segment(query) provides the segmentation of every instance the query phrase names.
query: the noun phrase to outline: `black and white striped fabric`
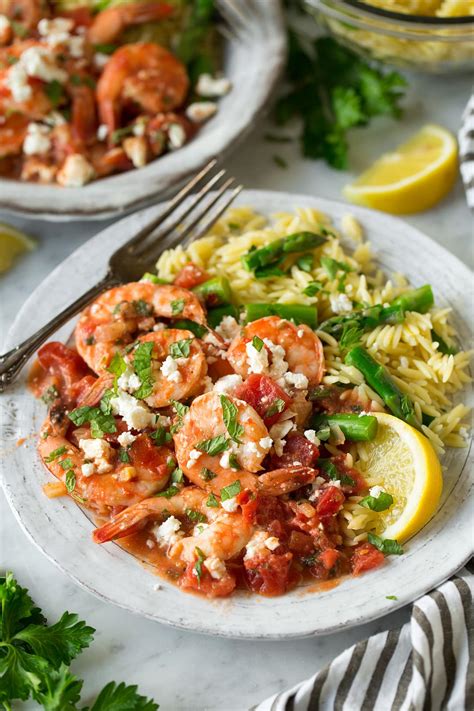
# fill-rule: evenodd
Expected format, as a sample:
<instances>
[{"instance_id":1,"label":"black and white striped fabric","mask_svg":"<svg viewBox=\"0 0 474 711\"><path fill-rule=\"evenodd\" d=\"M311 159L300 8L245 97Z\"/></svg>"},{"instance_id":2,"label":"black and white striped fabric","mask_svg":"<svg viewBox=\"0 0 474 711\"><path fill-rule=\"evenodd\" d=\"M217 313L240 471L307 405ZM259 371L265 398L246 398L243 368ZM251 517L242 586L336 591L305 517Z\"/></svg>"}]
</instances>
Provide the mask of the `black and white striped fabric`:
<instances>
[{"instance_id":1,"label":"black and white striped fabric","mask_svg":"<svg viewBox=\"0 0 474 711\"><path fill-rule=\"evenodd\" d=\"M474 93L470 98L462 117L462 125L459 131L458 137L459 145L460 169L465 189L468 206L474 210Z\"/></svg>"},{"instance_id":2,"label":"black and white striped fabric","mask_svg":"<svg viewBox=\"0 0 474 711\"><path fill-rule=\"evenodd\" d=\"M284 692L276 694L255 707L253 711L472 711L474 707L474 625L472 605L474 593L474 566L472 562L454 577L413 604L411 620L400 629L380 633L347 649L328 666L311 678Z\"/></svg>"}]
</instances>

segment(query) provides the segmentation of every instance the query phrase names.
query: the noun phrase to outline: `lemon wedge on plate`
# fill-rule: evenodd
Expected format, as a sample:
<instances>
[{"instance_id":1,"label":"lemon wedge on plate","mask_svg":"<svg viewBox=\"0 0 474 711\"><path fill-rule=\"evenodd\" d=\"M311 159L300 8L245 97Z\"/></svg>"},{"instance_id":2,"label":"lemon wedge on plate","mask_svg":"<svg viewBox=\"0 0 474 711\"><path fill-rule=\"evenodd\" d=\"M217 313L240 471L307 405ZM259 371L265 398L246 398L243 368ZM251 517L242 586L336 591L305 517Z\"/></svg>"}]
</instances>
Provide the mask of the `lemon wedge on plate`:
<instances>
[{"instance_id":1,"label":"lemon wedge on plate","mask_svg":"<svg viewBox=\"0 0 474 711\"><path fill-rule=\"evenodd\" d=\"M431 124L424 127L408 141L400 146L393 152L385 154L351 184L347 185L343 191L344 196L354 203L394 214L408 214L423 211L438 203L450 190L454 184L458 173L458 154L456 138L441 126Z\"/></svg>"},{"instance_id":2,"label":"lemon wedge on plate","mask_svg":"<svg viewBox=\"0 0 474 711\"><path fill-rule=\"evenodd\" d=\"M22 232L5 223L0 223L0 274L5 272L11 267L13 262L16 257L25 252L33 250L36 246L36 242Z\"/></svg>"},{"instance_id":3,"label":"lemon wedge on plate","mask_svg":"<svg viewBox=\"0 0 474 711\"><path fill-rule=\"evenodd\" d=\"M440 462L430 441L413 427L392 415L381 413L370 413L377 417L378 429L376 438L364 444L368 459L358 465L361 472L371 483L379 486L393 497L393 505L388 509L379 513L381 524L381 532L383 537L401 542L418 532L430 519L436 511L441 495L443 482Z\"/></svg>"}]
</instances>

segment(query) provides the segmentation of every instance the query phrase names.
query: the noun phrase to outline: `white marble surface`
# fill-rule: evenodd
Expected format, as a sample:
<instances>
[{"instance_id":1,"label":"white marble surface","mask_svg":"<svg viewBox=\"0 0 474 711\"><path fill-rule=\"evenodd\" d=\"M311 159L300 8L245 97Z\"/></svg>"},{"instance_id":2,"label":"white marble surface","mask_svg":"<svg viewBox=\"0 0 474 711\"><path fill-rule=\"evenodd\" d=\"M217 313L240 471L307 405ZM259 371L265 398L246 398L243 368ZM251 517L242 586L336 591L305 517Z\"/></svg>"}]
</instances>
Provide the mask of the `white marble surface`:
<instances>
[{"instance_id":1,"label":"white marble surface","mask_svg":"<svg viewBox=\"0 0 474 711\"><path fill-rule=\"evenodd\" d=\"M53 622L66 609L76 612L97 629L95 643L73 665L73 671L85 680L84 703L111 679L139 684L141 691L154 697L165 711L241 711L278 690L283 689L312 674L349 645L377 631L397 626L409 617L406 609L359 628L331 636L292 642L265 643L212 639L174 630L136 617L98 601L72 583L41 555L23 533L2 497L0 501L0 568L13 570ZM437 122L457 132L461 113L470 92L470 79L461 78L412 78L403 122L378 120L370 127L352 134L351 166L356 174L384 150L389 149L426 122ZM338 173L317 162L301 160L293 146L265 143L261 137L270 127L261 125L225 164L249 188L282 189L340 199L340 190L349 177L347 173ZM104 223L46 224L0 215L4 219L24 228L39 239L38 250L24 258L0 282L0 328L3 335L26 297L45 275L73 250L101 228ZM409 217L408 221L420 228L473 267L472 224L459 181L453 192L436 208L424 214ZM277 168L271 159L276 153L288 161L288 169Z\"/></svg>"}]
</instances>

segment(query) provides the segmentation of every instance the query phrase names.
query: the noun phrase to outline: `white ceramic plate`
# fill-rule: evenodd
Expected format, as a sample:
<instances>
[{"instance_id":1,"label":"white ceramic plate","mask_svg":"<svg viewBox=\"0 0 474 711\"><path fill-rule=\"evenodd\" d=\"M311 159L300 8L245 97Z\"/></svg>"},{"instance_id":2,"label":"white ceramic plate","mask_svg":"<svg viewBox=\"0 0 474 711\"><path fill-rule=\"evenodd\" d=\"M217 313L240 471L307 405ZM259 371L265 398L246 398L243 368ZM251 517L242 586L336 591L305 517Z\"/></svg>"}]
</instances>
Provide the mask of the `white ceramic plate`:
<instances>
[{"instance_id":1,"label":"white ceramic plate","mask_svg":"<svg viewBox=\"0 0 474 711\"><path fill-rule=\"evenodd\" d=\"M62 188L56 185L44 185L0 179L0 208L9 211L54 220L75 219L101 219L143 207L207 163L214 156L220 157L228 151L254 127L269 103L270 96L282 69L286 53L286 35L279 2L275 0L217 0L217 6L227 26L223 72L232 82L233 87L230 93L221 99L216 116L203 126L195 138L181 149L171 152L142 168L93 182L81 188Z\"/></svg>"},{"instance_id":2,"label":"white ceramic plate","mask_svg":"<svg viewBox=\"0 0 474 711\"><path fill-rule=\"evenodd\" d=\"M41 485L50 479L36 454L34 435L46 413L44 405L31 397L22 381L2 399L3 438L7 452L3 468L3 482L7 498L21 526L45 555L79 584L97 596L141 615L181 628L221 636L267 639L282 639L328 633L369 621L410 602L451 575L469 558L472 552L472 524L469 494L472 487L467 466L468 450L450 450L445 459L445 487L440 509L431 522L407 545L404 556L389 558L382 568L357 578L349 578L331 591L312 593L299 589L285 596L271 599L241 595L228 600L211 602L183 592L164 582L160 592L152 589L157 580L132 557L113 543L100 546L91 541L92 524L77 505L70 499L47 500L41 492ZM395 218L352 206L349 210L361 220L383 267L388 271L404 271L415 285L432 283L438 303L452 305L461 341L466 345L469 339L471 273L453 256L415 229ZM30 297L21 310L9 334L9 346L19 341L102 276L110 252L139 228L158 208L151 208L114 224L89 241L52 272ZM239 203L252 206L264 214L306 206L315 207L333 216L337 224L349 208L339 203L322 199L272 192L247 191L240 196ZM58 333L58 338L66 340L71 330L70 326ZM28 438L21 447L14 444L22 437ZM397 602L387 600L386 595L397 595Z\"/></svg>"}]
</instances>

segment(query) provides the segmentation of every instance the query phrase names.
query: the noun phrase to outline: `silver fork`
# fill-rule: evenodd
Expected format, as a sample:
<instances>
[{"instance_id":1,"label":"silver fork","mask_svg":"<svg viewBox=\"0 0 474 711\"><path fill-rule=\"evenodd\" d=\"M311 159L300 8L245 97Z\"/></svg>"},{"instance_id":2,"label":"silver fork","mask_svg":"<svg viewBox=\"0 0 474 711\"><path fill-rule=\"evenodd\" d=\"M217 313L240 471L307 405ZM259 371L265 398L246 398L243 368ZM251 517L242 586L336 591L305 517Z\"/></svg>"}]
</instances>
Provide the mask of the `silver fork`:
<instances>
[{"instance_id":1,"label":"silver fork","mask_svg":"<svg viewBox=\"0 0 474 711\"><path fill-rule=\"evenodd\" d=\"M24 365L38 348L57 330L102 292L119 284L139 280L145 272L149 271L163 251L179 244L186 245L202 236L207 232L234 200L243 188L242 184L235 186L235 178L226 176L226 171L222 169L213 173L217 160L213 159L182 188L172 199L160 215L153 219L135 235L111 255L106 273L102 280L86 292L26 340L6 353L0 356L0 393L14 382ZM182 205L196 187L197 191L189 200L187 204ZM159 227L163 228L155 232Z\"/></svg>"}]
</instances>

